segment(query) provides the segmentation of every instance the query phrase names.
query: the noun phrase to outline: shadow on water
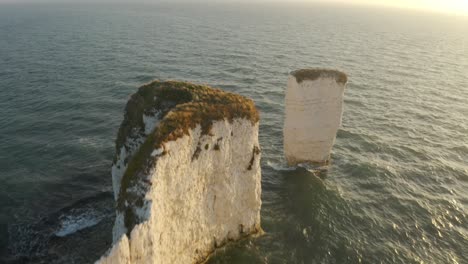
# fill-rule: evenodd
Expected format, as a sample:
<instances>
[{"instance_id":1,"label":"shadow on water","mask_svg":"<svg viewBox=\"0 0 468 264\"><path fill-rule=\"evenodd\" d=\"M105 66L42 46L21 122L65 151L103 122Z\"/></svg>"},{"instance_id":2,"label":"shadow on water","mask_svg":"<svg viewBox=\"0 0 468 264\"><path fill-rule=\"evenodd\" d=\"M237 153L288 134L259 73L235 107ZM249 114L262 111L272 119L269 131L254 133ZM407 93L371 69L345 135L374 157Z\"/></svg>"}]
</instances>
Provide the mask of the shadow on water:
<instances>
[{"instance_id":1,"label":"shadow on water","mask_svg":"<svg viewBox=\"0 0 468 264\"><path fill-rule=\"evenodd\" d=\"M212 264L217 263L364 263L358 250L356 250L351 237L340 230L346 230L345 226L351 224L351 210L344 199L340 197L338 191L328 187L326 181L326 171L315 173L303 168L298 168L294 170L284 170L280 171L264 168L264 172L282 180L272 188L265 184L264 195L276 196L274 203L263 204L262 213L262 226L265 230L265 234L261 237L248 239L228 246L224 249L219 249L208 262Z\"/></svg>"}]
</instances>

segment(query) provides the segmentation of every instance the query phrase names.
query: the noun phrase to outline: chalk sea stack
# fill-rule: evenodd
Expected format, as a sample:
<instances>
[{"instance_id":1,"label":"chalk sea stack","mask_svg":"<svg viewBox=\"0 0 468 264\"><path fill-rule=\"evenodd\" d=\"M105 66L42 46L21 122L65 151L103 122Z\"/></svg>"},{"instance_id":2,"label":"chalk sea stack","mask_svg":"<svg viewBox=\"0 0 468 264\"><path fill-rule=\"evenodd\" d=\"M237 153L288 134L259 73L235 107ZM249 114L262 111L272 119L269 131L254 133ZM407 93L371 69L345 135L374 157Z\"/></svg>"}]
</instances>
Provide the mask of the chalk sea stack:
<instances>
[{"instance_id":1,"label":"chalk sea stack","mask_svg":"<svg viewBox=\"0 0 468 264\"><path fill-rule=\"evenodd\" d=\"M121 125L116 142L116 153L112 170L113 185L116 202L116 219L113 231L114 246L96 263L201 263L217 248L230 241L260 232L261 185L260 150L258 139L259 115L253 101L242 96L201 85L172 81L163 82L155 81L141 87L129 100L126 106L124 119Z\"/></svg>"},{"instance_id":2,"label":"chalk sea stack","mask_svg":"<svg viewBox=\"0 0 468 264\"><path fill-rule=\"evenodd\" d=\"M332 147L335 141L337 131L341 123L343 108L343 97L347 82L347 74L334 70L313 68L311 69L303 69L291 72L288 79L285 102L284 146L284 151L288 165L296 165L300 163L310 163L320 165L327 164L329 159Z\"/></svg>"}]
</instances>

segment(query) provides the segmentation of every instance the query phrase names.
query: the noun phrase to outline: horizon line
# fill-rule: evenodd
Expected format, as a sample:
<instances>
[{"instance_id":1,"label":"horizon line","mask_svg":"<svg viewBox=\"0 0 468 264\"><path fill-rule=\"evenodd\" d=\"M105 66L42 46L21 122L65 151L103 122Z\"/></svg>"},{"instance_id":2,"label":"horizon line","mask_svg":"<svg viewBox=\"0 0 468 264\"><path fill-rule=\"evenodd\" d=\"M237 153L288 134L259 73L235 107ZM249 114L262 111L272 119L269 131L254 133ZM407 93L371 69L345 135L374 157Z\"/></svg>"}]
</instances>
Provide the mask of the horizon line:
<instances>
[{"instance_id":1,"label":"horizon line","mask_svg":"<svg viewBox=\"0 0 468 264\"><path fill-rule=\"evenodd\" d=\"M121 4L125 4L129 5L140 4L152 5L163 4L215 4L220 5L227 4L258 5L273 4L288 5L292 4L319 5L350 7L363 8L379 9L399 11L410 11L418 13L435 14L449 16L454 16L458 18L468 18L468 14L466 11L440 10L432 8L393 5L389 4L366 2L343 2L343 0L315 0L311 1L301 0L288 0L288 2L284 2L284 0L260 0L256 1L248 0L227 0L223 2L212 0L158 0L154 1L146 0L138 0L134 1L122 0L85 0L77 2L73 0L9 0L0 0L0 5L5 4L11 5L32 4L36 5L47 4L59 4L68 5L72 4L79 5Z\"/></svg>"}]
</instances>

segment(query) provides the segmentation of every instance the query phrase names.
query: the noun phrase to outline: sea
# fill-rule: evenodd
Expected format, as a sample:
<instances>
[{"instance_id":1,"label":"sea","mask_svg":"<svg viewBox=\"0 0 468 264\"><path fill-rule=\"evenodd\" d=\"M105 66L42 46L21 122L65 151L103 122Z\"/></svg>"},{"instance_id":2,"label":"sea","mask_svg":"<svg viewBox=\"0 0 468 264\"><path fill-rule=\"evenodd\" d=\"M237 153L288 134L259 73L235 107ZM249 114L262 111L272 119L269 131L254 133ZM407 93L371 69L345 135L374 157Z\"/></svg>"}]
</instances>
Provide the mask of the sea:
<instances>
[{"instance_id":1,"label":"sea","mask_svg":"<svg viewBox=\"0 0 468 264\"><path fill-rule=\"evenodd\" d=\"M253 98L261 114L259 135L262 149L262 197L261 224L265 232L263 236L241 240L216 251L207 263L405 263L468 263L468 17L408 10L319 3L302 4L285 1L281 3L240 3L69 4L0 4L0 263L93 263L110 247L114 212L110 172L118 128L123 118L125 103L140 85L153 80L183 80L206 84ZM299 167L287 167L284 156L282 136L285 90L289 71L308 67L324 67L342 70L349 75L342 126L338 133L328 169L319 173Z\"/></svg>"}]
</instances>

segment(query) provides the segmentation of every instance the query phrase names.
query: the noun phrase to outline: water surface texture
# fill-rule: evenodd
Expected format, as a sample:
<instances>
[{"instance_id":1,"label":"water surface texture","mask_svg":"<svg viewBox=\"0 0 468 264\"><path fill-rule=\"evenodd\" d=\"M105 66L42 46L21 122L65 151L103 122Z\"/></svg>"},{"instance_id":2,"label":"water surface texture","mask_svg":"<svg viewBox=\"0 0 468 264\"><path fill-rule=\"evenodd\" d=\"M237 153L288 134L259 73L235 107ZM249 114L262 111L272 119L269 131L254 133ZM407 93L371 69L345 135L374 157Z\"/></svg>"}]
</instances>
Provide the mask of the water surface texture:
<instances>
[{"instance_id":1,"label":"water surface texture","mask_svg":"<svg viewBox=\"0 0 468 264\"><path fill-rule=\"evenodd\" d=\"M318 5L94 5L0 5L0 262L8 261L24 263L91 263L109 248L114 214L110 170L117 130L123 118L123 109L128 98L141 84L156 79L175 79L205 83L253 98L261 112L260 139L263 153L262 166L262 225L266 233L261 238L245 240L217 251L209 263L468 263L468 19L424 13ZM317 177L306 170L287 168L283 157L282 129L284 114L284 92L289 71L310 66L338 68L348 73L350 81L345 96L345 112L328 172Z\"/></svg>"}]
</instances>

